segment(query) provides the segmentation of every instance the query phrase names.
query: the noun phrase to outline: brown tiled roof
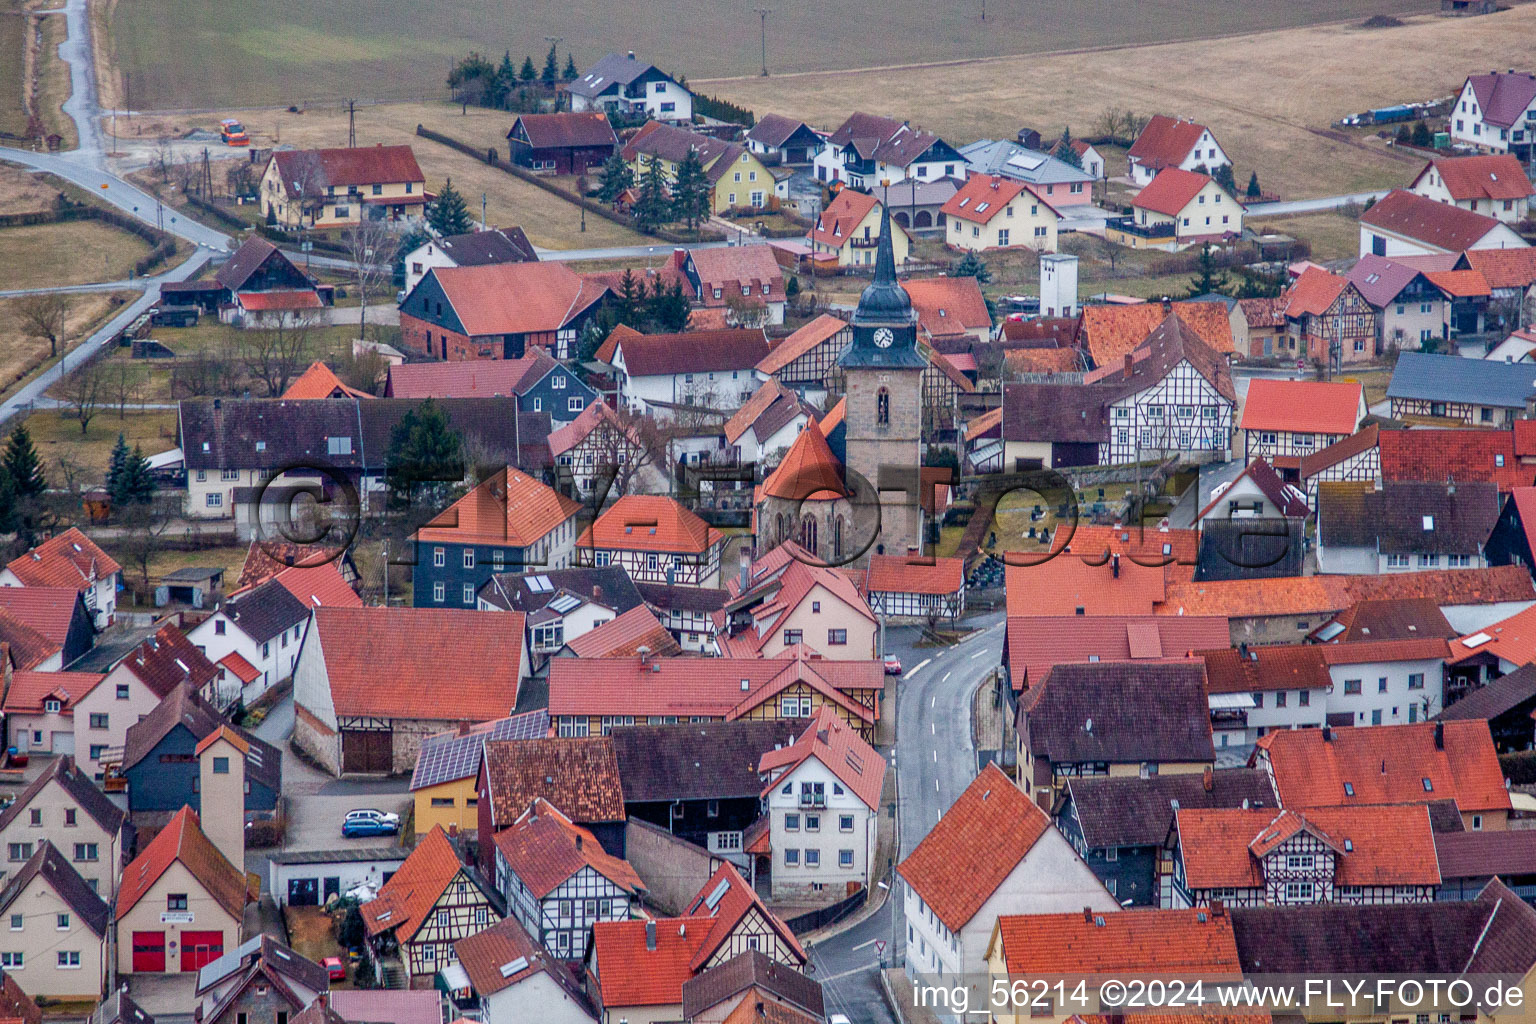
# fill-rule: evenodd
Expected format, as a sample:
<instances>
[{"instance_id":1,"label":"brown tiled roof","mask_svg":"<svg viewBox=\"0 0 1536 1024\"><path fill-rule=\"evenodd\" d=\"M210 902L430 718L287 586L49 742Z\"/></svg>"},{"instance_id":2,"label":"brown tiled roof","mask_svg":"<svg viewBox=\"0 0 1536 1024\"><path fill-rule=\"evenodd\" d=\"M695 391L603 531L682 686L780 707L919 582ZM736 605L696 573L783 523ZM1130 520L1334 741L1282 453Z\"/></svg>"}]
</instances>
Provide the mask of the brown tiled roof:
<instances>
[{"instance_id":1,"label":"brown tiled roof","mask_svg":"<svg viewBox=\"0 0 1536 1024\"><path fill-rule=\"evenodd\" d=\"M1507 430L1451 429L1447 430L1388 430L1380 434L1381 476L1388 481L1421 481L1444 485L1449 478L1458 482L1483 481L1495 483L1503 494L1536 483L1536 467L1521 465L1516 457L1513 433Z\"/></svg>"},{"instance_id":2,"label":"brown tiled roof","mask_svg":"<svg viewBox=\"0 0 1536 1024\"><path fill-rule=\"evenodd\" d=\"M1458 260L1458 266L1463 264L1481 273L1490 287L1496 289L1526 288L1536 281L1536 247L1466 250Z\"/></svg>"},{"instance_id":3,"label":"brown tiled roof","mask_svg":"<svg viewBox=\"0 0 1536 1024\"><path fill-rule=\"evenodd\" d=\"M1486 74L1469 75L1465 82L1472 87L1474 95L1482 108L1484 121L1503 127L1512 127L1536 98L1536 76L1529 73L1491 71Z\"/></svg>"},{"instance_id":4,"label":"brown tiled roof","mask_svg":"<svg viewBox=\"0 0 1536 1024\"><path fill-rule=\"evenodd\" d=\"M152 637L144 641L119 663L144 683L157 697L164 698L181 682L187 681L196 689L200 689L217 677L219 670L182 632L171 625L165 625Z\"/></svg>"},{"instance_id":5,"label":"brown tiled roof","mask_svg":"<svg viewBox=\"0 0 1536 1024\"><path fill-rule=\"evenodd\" d=\"M766 1016L771 1009L799 1007L811 1015L805 1020L820 1021L824 1012L822 985L812 977L775 960L756 949L738 955L687 980L682 987L683 1017L693 1020L708 1010L751 989L771 995L773 1000L743 1000L733 1015L745 1006L755 1015L760 1007ZM770 1016L746 1018L763 1021L767 1024L779 1024Z\"/></svg>"},{"instance_id":6,"label":"brown tiled roof","mask_svg":"<svg viewBox=\"0 0 1536 1024\"><path fill-rule=\"evenodd\" d=\"M424 398L506 396L519 395L551 369L559 364L542 349L532 349L520 358L503 360L481 360L403 364L390 367L387 395L398 398Z\"/></svg>"},{"instance_id":7,"label":"brown tiled roof","mask_svg":"<svg viewBox=\"0 0 1536 1024\"><path fill-rule=\"evenodd\" d=\"M1224 303L1204 301L1172 302L1169 310L1160 303L1085 306L1082 311L1081 337L1096 366L1120 365L1124 355L1141 345L1171 310L1218 354L1235 352L1231 331L1230 313Z\"/></svg>"},{"instance_id":8,"label":"brown tiled roof","mask_svg":"<svg viewBox=\"0 0 1536 1024\"><path fill-rule=\"evenodd\" d=\"M1003 358L1005 367L1012 373L1066 373L1083 370L1081 350L1070 347L1057 348L1017 348L1006 351Z\"/></svg>"},{"instance_id":9,"label":"brown tiled roof","mask_svg":"<svg viewBox=\"0 0 1536 1024\"><path fill-rule=\"evenodd\" d=\"M126 917L171 864L179 861L207 893L238 923L249 895L243 871L231 864L202 831L198 817L190 807L183 807L130 864L124 869L115 903L116 916L119 921Z\"/></svg>"},{"instance_id":10,"label":"brown tiled roof","mask_svg":"<svg viewBox=\"0 0 1536 1024\"><path fill-rule=\"evenodd\" d=\"M809 127L806 122L772 112L760 115L754 125L746 134L746 138L759 142L767 146L781 146L796 132L803 127Z\"/></svg>"},{"instance_id":11,"label":"brown tiled roof","mask_svg":"<svg viewBox=\"0 0 1536 1024\"><path fill-rule=\"evenodd\" d=\"M634 607L603 624L567 642L566 648L579 658L627 657L635 655L644 647L652 657L669 657L682 652L678 642L648 607L642 604Z\"/></svg>"},{"instance_id":12,"label":"brown tiled roof","mask_svg":"<svg viewBox=\"0 0 1536 1024\"><path fill-rule=\"evenodd\" d=\"M730 328L726 329L640 336L622 339L618 347L623 359L625 372L631 377L753 369L770 351L764 331L760 329Z\"/></svg>"},{"instance_id":13,"label":"brown tiled roof","mask_svg":"<svg viewBox=\"0 0 1536 1024\"><path fill-rule=\"evenodd\" d=\"M0 913L6 912L34 880L41 878L53 895L66 908L73 911L86 926L100 938L105 938L110 912L108 906L48 838L44 838L24 865L10 874L0 895ZM53 901L44 895L46 902Z\"/></svg>"},{"instance_id":14,"label":"brown tiled roof","mask_svg":"<svg viewBox=\"0 0 1536 1024\"><path fill-rule=\"evenodd\" d=\"M12 560L6 566L25 587L68 587L82 592L96 581L121 571L121 566L74 526L37 545L26 553Z\"/></svg>"},{"instance_id":15,"label":"brown tiled roof","mask_svg":"<svg viewBox=\"0 0 1536 1024\"><path fill-rule=\"evenodd\" d=\"M1098 384L1105 389L1107 401L1115 401L1152 387L1164 379L1182 362L1186 362L1204 378L1219 395L1236 404L1236 395L1226 358L1204 342L1198 333L1176 311L1166 314L1141 343L1130 353L1131 363L1128 373L1124 364L1103 366L1087 374L1084 383Z\"/></svg>"},{"instance_id":16,"label":"brown tiled roof","mask_svg":"<svg viewBox=\"0 0 1536 1024\"><path fill-rule=\"evenodd\" d=\"M959 933L1051 827L1050 818L990 761L896 870L949 930Z\"/></svg>"},{"instance_id":17,"label":"brown tiled roof","mask_svg":"<svg viewBox=\"0 0 1536 1024\"><path fill-rule=\"evenodd\" d=\"M42 772L0 814L0 832L9 826L34 799L53 783L57 783L76 804L110 835L116 836L122 828L126 815L116 804L79 769L71 757L61 756Z\"/></svg>"},{"instance_id":18,"label":"brown tiled roof","mask_svg":"<svg viewBox=\"0 0 1536 1024\"><path fill-rule=\"evenodd\" d=\"M1494 218L1446 204L1396 188L1360 216L1360 224L1394 233L1448 253L1458 253L1471 248L1500 224Z\"/></svg>"},{"instance_id":19,"label":"brown tiled roof","mask_svg":"<svg viewBox=\"0 0 1536 1024\"><path fill-rule=\"evenodd\" d=\"M1373 423L1347 436L1319 451L1301 458L1299 471L1302 478L1307 479L1322 471L1379 445L1380 427Z\"/></svg>"},{"instance_id":20,"label":"brown tiled roof","mask_svg":"<svg viewBox=\"0 0 1536 1024\"><path fill-rule=\"evenodd\" d=\"M1328 642L1435 637L1450 640L1458 635L1433 599L1415 598L1358 601L1331 619L1329 624L1336 624L1343 629L1325 636L1321 627L1308 638Z\"/></svg>"},{"instance_id":21,"label":"brown tiled roof","mask_svg":"<svg viewBox=\"0 0 1536 1024\"><path fill-rule=\"evenodd\" d=\"M1257 768L1228 768L1201 773L1163 774L1146 778L1077 777L1068 779L1067 787L1084 840L1089 847L1161 846L1167 836L1175 804L1181 808L1216 807L1278 807L1268 776Z\"/></svg>"},{"instance_id":22,"label":"brown tiled roof","mask_svg":"<svg viewBox=\"0 0 1536 1024\"><path fill-rule=\"evenodd\" d=\"M1327 690L1332 684L1322 647L1315 645L1254 646L1246 651L1227 647L1200 652L1206 667L1208 690L1211 694L1245 693L1278 690Z\"/></svg>"},{"instance_id":23,"label":"brown tiled roof","mask_svg":"<svg viewBox=\"0 0 1536 1024\"><path fill-rule=\"evenodd\" d=\"M1206 129L1202 124L1159 114L1151 117L1129 150L1128 155L1147 167L1155 169L1182 163Z\"/></svg>"},{"instance_id":24,"label":"brown tiled roof","mask_svg":"<svg viewBox=\"0 0 1536 1024\"><path fill-rule=\"evenodd\" d=\"M1446 879L1465 878L1512 877L1529 873L1530 865L1536 862L1536 830L1521 829L1502 831L1470 831L1437 833L1434 839L1441 876Z\"/></svg>"},{"instance_id":25,"label":"brown tiled roof","mask_svg":"<svg viewBox=\"0 0 1536 1024\"><path fill-rule=\"evenodd\" d=\"M123 768L131 768L152 752L163 738L178 726L185 727L197 744L222 730L230 730L237 746L244 745L245 775L250 782L263 784L273 793L280 793L282 756L278 749L249 733L232 729L211 705L198 696L190 684L181 684L165 697L151 712L129 726L124 741Z\"/></svg>"},{"instance_id":26,"label":"brown tiled roof","mask_svg":"<svg viewBox=\"0 0 1536 1024\"><path fill-rule=\"evenodd\" d=\"M627 803L669 802L678 800L756 798L762 787L756 768L763 753L793 743L804 729L804 719L759 721L745 720L650 726L640 725L614 730L611 736Z\"/></svg>"},{"instance_id":27,"label":"brown tiled roof","mask_svg":"<svg viewBox=\"0 0 1536 1024\"><path fill-rule=\"evenodd\" d=\"M1525 664L1464 696L1436 715L1437 720L1478 720L1487 721L1513 710L1536 696L1536 665ZM5 820L0 818L0 828Z\"/></svg>"},{"instance_id":28,"label":"brown tiled roof","mask_svg":"<svg viewBox=\"0 0 1536 1024\"><path fill-rule=\"evenodd\" d=\"M1278 298L1260 298L1240 299L1239 304L1250 328L1257 327L1283 327L1285 322L1284 317L1285 299Z\"/></svg>"},{"instance_id":29,"label":"brown tiled roof","mask_svg":"<svg viewBox=\"0 0 1536 1024\"><path fill-rule=\"evenodd\" d=\"M1026 729L1032 754L1059 763L1092 762L1211 762L1214 756L1202 663L1102 662L1054 666L1040 685L1030 688L1033 698L1028 707L1021 704L1021 729Z\"/></svg>"},{"instance_id":30,"label":"brown tiled roof","mask_svg":"<svg viewBox=\"0 0 1536 1024\"><path fill-rule=\"evenodd\" d=\"M325 679L335 714L407 719L485 721L507 716L517 703L524 628L522 613L508 612L513 618L470 610L380 607L317 607L306 643L316 642L324 658ZM451 662L453 686L430 686Z\"/></svg>"},{"instance_id":31,"label":"brown tiled roof","mask_svg":"<svg viewBox=\"0 0 1536 1024\"><path fill-rule=\"evenodd\" d=\"M531 937L515 917L508 917L493 926L454 943L454 952L470 979L477 994L485 997L517 984L542 971L555 981L576 1004L584 1009L588 1008L587 997L569 969L551 957L542 944ZM521 959L526 963L521 970L502 972L504 968Z\"/></svg>"},{"instance_id":32,"label":"brown tiled roof","mask_svg":"<svg viewBox=\"0 0 1536 1024\"><path fill-rule=\"evenodd\" d=\"M25 993L12 975L7 972L0 984L0 1020L22 1024L42 1024L42 1014L35 1002ZM153 1020L140 1012L136 1017L127 1012L120 1018L104 1018L93 1015L88 1018L87 1024L114 1024L115 1019L130 1024L153 1024Z\"/></svg>"},{"instance_id":33,"label":"brown tiled roof","mask_svg":"<svg viewBox=\"0 0 1536 1024\"><path fill-rule=\"evenodd\" d=\"M494 843L510 869L537 899L541 900L585 868L589 868L630 894L637 895L645 886L628 862L605 852L590 831L576 824L543 798L536 798L513 825L496 833Z\"/></svg>"},{"instance_id":34,"label":"brown tiled roof","mask_svg":"<svg viewBox=\"0 0 1536 1024\"><path fill-rule=\"evenodd\" d=\"M622 786L614 745L609 737L595 737L492 741L486 742L483 767L487 773L495 826L508 827L538 798L543 798L575 822L587 824L625 820Z\"/></svg>"},{"instance_id":35,"label":"brown tiled roof","mask_svg":"<svg viewBox=\"0 0 1536 1024\"><path fill-rule=\"evenodd\" d=\"M687 254L700 278L700 301L706 306L722 303L733 295L742 298L741 289L744 285L751 290L751 298L759 302L779 302L785 300L783 272L774 256L773 248L765 244L691 249ZM722 298L716 301L711 290L716 287L721 288ZM766 296L762 290L764 284L770 288Z\"/></svg>"},{"instance_id":36,"label":"brown tiled roof","mask_svg":"<svg viewBox=\"0 0 1536 1024\"><path fill-rule=\"evenodd\" d=\"M756 369L766 374L775 374L794 360L810 351L849 326L848 322L830 314L825 312L781 341L757 364Z\"/></svg>"},{"instance_id":37,"label":"brown tiled roof","mask_svg":"<svg viewBox=\"0 0 1536 1024\"><path fill-rule=\"evenodd\" d=\"M1370 483L1323 481L1318 485L1317 534L1319 545L1366 546L1385 554L1442 553L1473 553L1481 550L1499 517L1500 505L1495 484L1458 481L1453 489L1443 481L1435 483L1387 480L1378 489Z\"/></svg>"},{"instance_id":38,"label":"brown tiled roof","mask_svg":"<svg viewBox=\"0 0 1536 1024\"><path fill-rule=\"evenodd\" d=\"M1359 600L1429 597L1441 605L1478 604L1536 600L1529 572L1522 567L1502 566L1485 569L1425 570L1409 573L1356 575L1328 575L1191 583L1169 583L1165 599L1156 607L1157 615L1224 614L1234 618L1296 614L1334 613Z\"/></svg>"},{"instance_id":39,"label":"brown tiled roof","mask_svg":"<svg viewBox=\"0 0 1536 1024\"><path fill-rule=\"evenodd\" d=\"M787 747L765 753L759 763L759 773L770 779L764 792L771 791L777 779L794 771L809 760L815 759L872 810L879 810L886 763L883 756L872 747L828 705L823 704L810 724L795 743Z\"/></svg>"},{"instance_id":40,"label":"brown tiled roof","mask_svg":"<svg viewBox=\"0 0 1536 1024\"><path fill-rule=\"evenodd\" d=\"M298 182L317 190L310 194L323 194L329 186L395 184L407 182L424 183L425 179L409 145L285 151L274 152L271 159L277 163L279 173L286 189L293 193L293 183Z\"/></svg>"},{"instance_id":41,"label":"brown tiled roof","mask_svg":"<svg viewBox=\"0 0 1536 1024\"><path fill-rule=\"evenodd\" d=\"M412 938L426 919L441 896L463 869L463 865L441 825L434 827L380 889L376 898L361 905L361 914L369 937L392 931L402 943Z\"/></svg>"},{"instance_id":42,"label":"brown tiled roof","mask_svg":"<svg viewBox=\"0 0 1536 1024\"><path fill-rule=\"evenodd\" d=\"M519 123L523 126L530 145L535 148L552 148L617 146L618 139L606 114L600 111L584 112L564 112L544 114L519 114L508 133L509 139Z\"/></svg>"},{"instance_id":43,"label":"brown tiled roof","mask_svg":"<svg viewBox=\"0 0 1536 1024\"><path fill-rule=\"evenodd\" d=\"M1183 977L1232 977L1242 972L1230 917L1214 915L1205 909L1134 909L1101 914L1082 913L1009 915L998 918L1001 952L1008 975L1029 976L1107 974L1123 977L1153 973Z\"/></svg>"},{"instance_id":44,"label":"brown tiled roof","mask_svg":"<svg viewBox=\"0 0 1536 1024\"><path fill-rule=\"evenodd\" d=\"M1058 443L1087 442L1107 442L1109 438L1107 411L1109 402L1107 389L1090 385L1047 383L1004 383L1002 434L1006 441L1046 441Z\"/></svg>"},{"instance_id":45,"label":"brown tiled roof","mask_svg":"<svg viewBox=\"0 0 1536 1024\"><path fill-rule=\"evenodd\" d=\"M639 155L655 157L673 163L681 163L691 151L698 153L700 162L707 168L731 147L730 143L717 138L677 126L650 120L623 147L621 154L625 162L633 163Z\"/></svg>"}]
</instances>

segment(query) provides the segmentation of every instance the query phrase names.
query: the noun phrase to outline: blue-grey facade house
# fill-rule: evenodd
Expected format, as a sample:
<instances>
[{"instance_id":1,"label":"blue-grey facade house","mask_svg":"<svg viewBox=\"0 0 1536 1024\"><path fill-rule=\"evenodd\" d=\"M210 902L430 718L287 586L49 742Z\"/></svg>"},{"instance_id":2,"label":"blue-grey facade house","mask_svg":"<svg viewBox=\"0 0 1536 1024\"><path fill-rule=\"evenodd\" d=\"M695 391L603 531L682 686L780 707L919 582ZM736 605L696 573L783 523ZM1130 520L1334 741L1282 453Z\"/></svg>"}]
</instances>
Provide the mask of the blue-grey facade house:
<instances>
[{"instance_id":1,"label":"blue-grey facade house","mask_svg":"<svg viewBox=\"0 0 1536 1024\"><path fill-rule=\"evenodd\" d=\"M1277 808L1278 803L1271 785L1262 769L1239 769L1206 770L1201 774L1156 775L1146 778L1078 777L1067 781L1064 801L1055 816L1055 824L1094 873L1119 900L1130 906L1160 906L1157 867L1160 853L1174 819L1174 808Z\"/></svg>"},{"instance_id":2,"label":"blue-grey facade house","mask_svg":"<svg viewBox=\"0 0 1536 1024\"><path fill-rule=\"evenodd\" d=\"M198 744L221 727L230 728L249 745L245 769L245 808L247 819L274 811L281 791L281 751L228 722L186 682L177 685L151 713L127 729L122 772L128 781L129 812L173 812L186 805L201 814L199 786L200 767L196 754Z\"/></svg>"},{"instance_id":3,"label":"blue-grey facade house","mask_svg":"<svg viewBox=\"0 0 1536 1024\"><path fill-rule=\"evenodd\" d=\"M1025 183L1053 205L1090 201L1095 176L1060 159L1010 140L982 139L961 147L960 152L969 163L971 172L998 176Z\"/></svg>"},{"instance_id":4,"label":"blue-grey facade house","mask_svg":"<svg viewBox=\"0 0 1536 1024\"><path fill-rule=\"evenodd\" d=\"M650 63L638 59L632 50L625 54L609 54L590 66L575 80L565 85L573 112L593 110L634 117L645 116L655 120L674 122L690 122L693 114L692 94L673 77Z\"/></svg>"},{"instance_id":5,"label":"blue-grey facade house","mask_svg":"<svg viewBox=\"0 0 1536 1024\"><path fill-rule=\"evenodd\" d=\"M510 466L492 475L417 531L413 572L414 607L421 608L476 608L478 591L498 573L565 569L573 564L580 503Z\"/></svg>"},{"instance_id":6,"label":"blue-grey facade house","mask_svg":"<svg viewBox=\"0 0 1536 1024\"><path fill-rule=\"evenodd\" d=\"M1516 363L1405 351L1399 354L1387 392L1391 418L1424 417L1457 420L1475 426L1507 428L1523 415L1529 402L1536 397L1536 375L1529 364Z\"/></svg>"}]
</instances>

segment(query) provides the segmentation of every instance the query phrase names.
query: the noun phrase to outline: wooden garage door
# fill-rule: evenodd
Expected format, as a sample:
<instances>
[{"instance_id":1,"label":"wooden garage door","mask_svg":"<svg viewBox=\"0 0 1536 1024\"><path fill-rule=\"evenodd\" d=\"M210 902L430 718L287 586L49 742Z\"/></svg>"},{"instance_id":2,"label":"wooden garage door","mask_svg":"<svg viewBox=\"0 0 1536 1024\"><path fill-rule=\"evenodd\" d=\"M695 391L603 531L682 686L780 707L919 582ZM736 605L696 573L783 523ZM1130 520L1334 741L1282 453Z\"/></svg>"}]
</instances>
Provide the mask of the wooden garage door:
<instances>
[{"instance_id":1,"label":"wooden garage door","mask_svg":"<svg viewBox=\"0 0 1536 1024\"><path fill-rule=\"evenodd\" d=\"M223 954L224 940L222 931L182 931L181 936L181 972L197 971Z\"/></svg>"},{"instance_id":2,"label":"wooden garage door","mask_svg":"<svg viewBox=\"0 0 1536 1024\"><path fill-rule=\"evenodd\" d=\"M165 932L152 932L134 931L132 935L132 963L134 972L165 972Z\"/></svg>"},{"instance_id":3,"label":"wooden garage door","mask_svg":"<svg viewBox=\"0 0 1536 1024\"><path fill-rule=\"evenodd\" d=\"M348 773L388 773L392 767L392 733L387 731L342 730L342 771Z\"/></svg>"}]
</instances>

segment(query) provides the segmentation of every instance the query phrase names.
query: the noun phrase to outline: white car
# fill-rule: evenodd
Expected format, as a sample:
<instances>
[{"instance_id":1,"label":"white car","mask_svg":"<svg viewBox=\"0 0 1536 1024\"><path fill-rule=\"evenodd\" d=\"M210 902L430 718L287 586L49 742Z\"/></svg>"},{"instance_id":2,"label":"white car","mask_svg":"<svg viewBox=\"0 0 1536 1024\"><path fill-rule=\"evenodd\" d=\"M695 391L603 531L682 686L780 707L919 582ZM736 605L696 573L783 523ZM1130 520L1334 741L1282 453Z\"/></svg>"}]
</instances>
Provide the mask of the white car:
<instances>
[{"instance_id":1,"label":"white car","mask_svg":"<svg viewBox=\"0 0 1536 1024\"><path fill-rule=\"evenodd\" d=\"M364 819L378 821L395 826L399 826L400 818L398 814L390 812L383 812L377 809L366 808L349 811L345 817L344 821L362 820Z\"/></svg>"}]
</instances>

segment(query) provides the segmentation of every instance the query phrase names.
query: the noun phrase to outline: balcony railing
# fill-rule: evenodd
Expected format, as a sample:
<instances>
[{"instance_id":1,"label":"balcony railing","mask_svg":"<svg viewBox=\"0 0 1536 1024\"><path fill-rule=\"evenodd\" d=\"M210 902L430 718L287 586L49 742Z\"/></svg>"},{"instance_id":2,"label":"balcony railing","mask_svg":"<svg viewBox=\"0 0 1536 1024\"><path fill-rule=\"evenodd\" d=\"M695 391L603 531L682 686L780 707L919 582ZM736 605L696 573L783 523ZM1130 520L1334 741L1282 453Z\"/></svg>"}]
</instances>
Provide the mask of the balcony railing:
<instances>
[{"instance_id":1,"label":"balcony railing","mask_svg":"<svg viewBox=\"0 0 1536 1024\"><path fill-rule=\"evenodd\" d=\"M1166 222L1150 225L1137 224L1133 218L1129 217L1113 218L1106 221L1106 229L1112 229L1127 234L1150 239L1170 239L1176 237L1176 225L1172 222Z\"/></svg>"},{"instance_id":2,"label":"balcony railing","mask_svg":"<svg viewBox=\"0 0 1536 1024\"><path fill-rule=\"evenodd\" d=\"M824 793L801 793L799 797L799 806L803 807L824 808L826 805L826 797Z\"/></svg>"}]
</instances>

